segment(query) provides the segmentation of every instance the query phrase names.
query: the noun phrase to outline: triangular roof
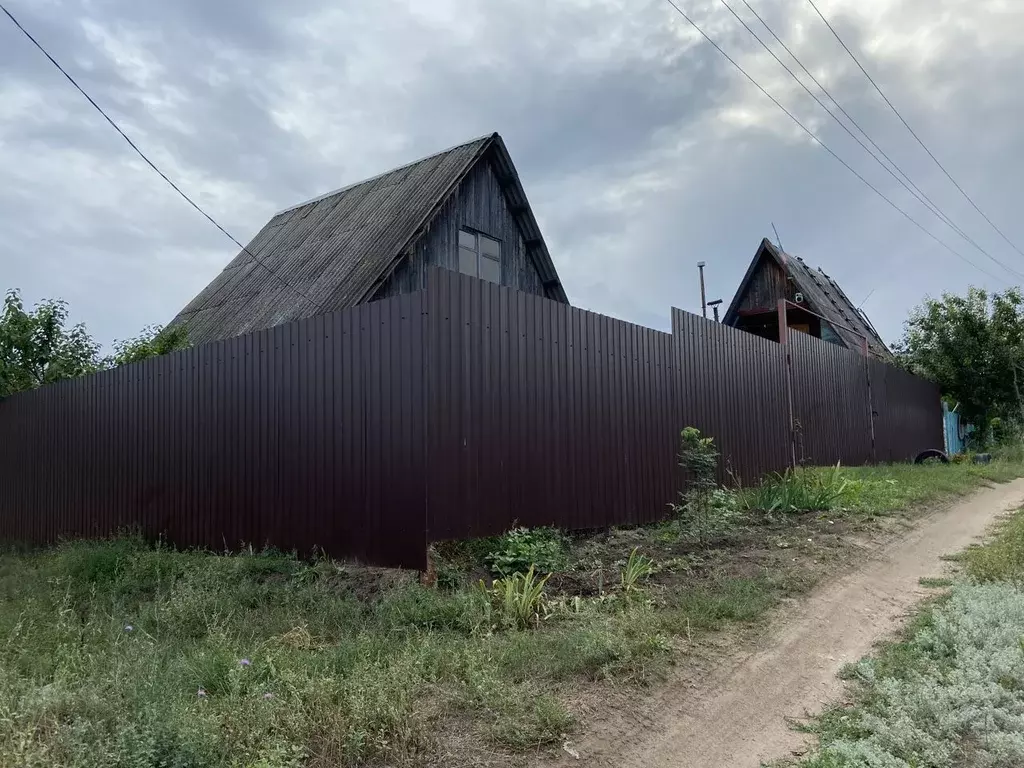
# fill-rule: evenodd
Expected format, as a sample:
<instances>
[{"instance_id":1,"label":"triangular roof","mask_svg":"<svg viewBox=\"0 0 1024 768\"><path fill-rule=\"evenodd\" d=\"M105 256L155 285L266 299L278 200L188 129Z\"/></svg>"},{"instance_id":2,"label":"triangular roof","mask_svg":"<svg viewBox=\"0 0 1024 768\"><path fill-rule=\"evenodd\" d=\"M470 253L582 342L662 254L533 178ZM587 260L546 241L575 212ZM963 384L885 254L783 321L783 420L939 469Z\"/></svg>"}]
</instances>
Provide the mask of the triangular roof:
<instances>
[{"instance_id":1,"label":"triangular roof","mask_svg":"<svg viewBox=\"0 0 1024 768\"><path fill-rule=\"evenodd\" d=\"M467 174L480 162L491 162L550 298L568 302L506 146L498 133L492 133L286 209L276 214L224 270L175 317L171 324L187 324L192 344L230 337L312 315L347 308L368 300L400 263L411 253L414 245Z\"/></svg>"},{"instance_id":2,"label":"triangular roof","mask_svg":"<svg viewBox=\"0 0 1024 768\"><path fill-rule=\"evenodd\" d=\"M819 268L814 270L802 260L783 251L765 238L761 243L723 319L724 324L733 325L737 318L738 312L751 281L765 259L772 259L793 282L797 290L803 294L810 310L826 318L835 331L851 349L860 349L862 342L862 337L866 337L870 351L877 357L885 359L891 358L892 354L865 314L855 306L833 279Z\"/></svg>"}]
</instances>

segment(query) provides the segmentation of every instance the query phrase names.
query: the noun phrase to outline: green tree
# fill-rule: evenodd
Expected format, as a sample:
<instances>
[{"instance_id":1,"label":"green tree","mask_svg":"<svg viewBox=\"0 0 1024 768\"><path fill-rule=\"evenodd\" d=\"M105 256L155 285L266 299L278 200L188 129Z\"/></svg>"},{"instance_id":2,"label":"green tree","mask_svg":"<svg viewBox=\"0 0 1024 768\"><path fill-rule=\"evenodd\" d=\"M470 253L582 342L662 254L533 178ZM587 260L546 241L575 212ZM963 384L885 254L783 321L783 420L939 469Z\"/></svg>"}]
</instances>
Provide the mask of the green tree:
<instances>
[{"instance_id":1,"label":"green tree","mask_svg":"<svg viewBox=\"0 0 1024 768\"><path fill-rule=\"evenodd\" d=\"M114 343L114 355L103 358L99 357L99 346L91 337L82 323L68 327L68 308L64 301L46 299L27 311L18 291L10 290L6 294L0 314L0 397L70 378L168 353L188 346L186 331L181 327L164 329L158 326L148 326L138 337Z\"/></svg>"},{"instance_id":2,"label":"green tree","mask_svg":"<svg viewBox=\"0 0 1024 768\"><path fill-rule=\"evenodd\" d=\"M183 349L188 346L187 332L184 326L174 326L167 329L157 325L146 326L138 336L127 340L119 340L114 342L114 354L106 360L110 367L114 367L147 359Z\"/></svg>"},{"instance_id":3,"label":"green tree","mask_svg":"<svg viewBox=\"0 0 1024 768\"><path fill-rule=\"evenodd\" d=\"M672 512L678 521L682 533L695 539L702 546L707 546L715 539L731 532L735 525L736 515L735 497L719 489L716 478L719 456L712 437L704 437L696 427L685 427L680 434L679 466L684 470L687 490L680 494L680 503L669 504Z\"/></svg>"},{"instance_id":4,"label":"green tree","mask_svg":"<svg viewBox=\"0 0 1024 768\"><path fill-rule=\"evenodd\" d=\"M49 383L90 373L99 368L98 347L81 323L67 328L68 309L65 302L56 300L43 301L30 311L26 310L18 291L12 290L7 292L0 315L0 397Z\"/></svg>"},{"instance_id":5,"label":"green tree","mask_svg":"<svg viewBox=\"0 0 1024 768\"><path fill-rule=\"evenodd\" d=\"M1024 298L1017 288L993 294L972 286L964 297L946 293L939 300L929 299L913 310L906 323L904 336L896 350L906 368L936 382L946 396L960 403L963 416L984 433L992 418L1007 419L1024 424Z\"/></svg>"}]
</instances>

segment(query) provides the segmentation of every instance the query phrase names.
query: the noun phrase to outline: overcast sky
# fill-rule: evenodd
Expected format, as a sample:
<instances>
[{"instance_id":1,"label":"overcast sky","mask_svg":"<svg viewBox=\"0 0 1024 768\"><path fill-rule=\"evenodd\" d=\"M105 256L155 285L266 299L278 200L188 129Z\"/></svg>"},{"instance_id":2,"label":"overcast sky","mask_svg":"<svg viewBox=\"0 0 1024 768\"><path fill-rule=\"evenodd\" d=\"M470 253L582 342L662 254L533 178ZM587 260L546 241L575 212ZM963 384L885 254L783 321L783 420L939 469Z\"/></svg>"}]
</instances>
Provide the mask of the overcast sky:
<instances>
[{"instance_id":1,"label":"overcast sky","mask_svg":"<svg viewBox=\"0 0 1024 768\"><path fill-rule=\"evenodd\" d=\"M758 244L776 226L786 250L827 271L868 312L887 341L898 337L907 311L924 297L977 285L1000 290L1016 279L934 218L856 145L749 35L719 0L678 0L739 63L872 183L948 244L999 279L988 276L939 246L879 198L811 140L661 0L375 0L371 2L239 0L4 0L8 7L159 165L236 237L245 243L281 208L493 130L504 136L571 300L577 306L665 329L671 305L699 311L695 262L708 261L708 293L729 300ZM28 301L61 296L100 342L133 335L145 324L166 322L234 256L236 247L161 181L5 17L0 21L0 289L18 287ZM1021 182L1024 177L1024 1L1009 0L819 0L819 6L929 147L1009 238L1024 249ZM876 141L951 218L997 259L1024 273L1024 260L972 209L908 134L804 0L748 0ZM770 39L740 0L728 0L757 32Z\"/></svg>"}]
</instances>

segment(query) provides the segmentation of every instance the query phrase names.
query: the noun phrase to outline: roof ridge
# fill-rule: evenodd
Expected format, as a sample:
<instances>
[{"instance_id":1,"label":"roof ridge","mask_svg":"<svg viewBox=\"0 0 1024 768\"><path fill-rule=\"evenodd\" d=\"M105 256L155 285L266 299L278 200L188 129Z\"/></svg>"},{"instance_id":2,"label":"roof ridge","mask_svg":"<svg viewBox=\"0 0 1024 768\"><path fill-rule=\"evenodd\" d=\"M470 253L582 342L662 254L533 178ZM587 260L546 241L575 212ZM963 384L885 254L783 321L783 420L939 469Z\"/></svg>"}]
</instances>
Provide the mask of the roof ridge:
<instances>
[{"instance_id":1,"label":"roof ridge","mask_svg":"<svg viewBox=\"0 0 1024 768\"><path fill-rule=\"evenodd\" d=\"M407 169L426 161L464 147L493 138L498 135L496 131L476 137L468 141L461 142L441 150L389 169L383 172L314 197L294 205L289 206L273 214L272 219L283 214L320 201L371 182L398 171Z\"/></svg>"}]
</instances>

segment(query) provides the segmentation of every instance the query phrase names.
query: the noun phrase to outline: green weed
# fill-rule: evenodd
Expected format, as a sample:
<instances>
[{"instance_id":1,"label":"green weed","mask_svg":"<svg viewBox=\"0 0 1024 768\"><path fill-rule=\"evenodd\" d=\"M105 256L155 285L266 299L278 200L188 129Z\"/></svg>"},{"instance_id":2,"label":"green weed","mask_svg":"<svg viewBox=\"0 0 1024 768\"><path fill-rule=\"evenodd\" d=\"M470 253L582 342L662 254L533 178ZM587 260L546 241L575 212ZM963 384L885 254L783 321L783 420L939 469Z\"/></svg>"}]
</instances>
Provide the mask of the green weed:
<instances>
[{"instance_id":1,"label":"green weed","mask_svg":"<svg viewBox=\"0 0 1024 768\"><path fill-rule=\"evenodd\" d=\"M634 547L626 563L621 572L621 583L624 594L630 594L640 588L641 583L647 580L654 573L654 563L650 558L639 553L638 549Z\"/></svg>"},{"instance_id":2,"label":"green weed","mask_svg":"<svg viewBox=\"0 0 1024 768\"><path fill-rule=\"evenodd\" d=\"M491 725L491 735L498 744L515 749L534 748L561 741L573 724L573 720L562 703L546 693L518 700L516 708L520 716L513 718L504 717L500 712Z\"/></svg>"},{"instance_id":3,"label":"green weed","mask_svg":"<svg viewBox=\"0 0 1024 768\"><path fill-rule=\"evenodd\" d=\"M802 468L781 473L774 473L764 478L760 484L741 493L741 502L747 510L775 513L787 513L811 511L826 511L840 508L854 501L860 486L842 471L839 465L825 469L806 469Z\"/></svg>"},{"instance_id":4,"label":"green weed","mask_svg":"<svg viewBox=\"0 0 1024 768\"><path fill-rule=\"evenodd\" d=\"M489 616L486 596L477 591L470 590L449 592L424 587L418 584L410 584L385 594L373 608L374 618L381 629L392 632L414 633L418 631L446 631L469 635L486 626Z\"/></svg>"},{"instance_id":5,"label":"green weed","mask_svg":"<svg viewBox=\"0 0 1024 768\"><path fill-rule=\"evenodd\" d=\"M1024 464L999 461L995 461L987 465L963 464L948 464L922 465L898 464L869 467L844 468L843 473L861 483L857 497L848 507L850 512L871 515L891 513L966 494L987 483L1002 483L1024 475Z\"/></svg>"},{"instance_id":6,"label":"green weed","mask_svg":"<svg viewBox=\"0 0 1024 768\"><path fill-rule=\"evenodd\" d=\"M524 628L540 620L546 604L545 585L551 574L539 578L532 565L526 573L515 573L494 581L489 589L485 589L499 620L505 625L512 628Z\"/></svg>"},{"instance_id":7,"label":"green weed","mask_svg":"<svg viewBox=\"0 0 1024 768\"><path fill-rule=\"evenodd\" d=\"M783 596L804 590L809 582L806 569L768 561L753 577L737 578L736 555L728 546L695 554L675 522L572 541L577 562L586 551L604 571L636 547L620 575L622 589L547 597L547 570L569 561L569 543L553 531L451 544L442 552L453 571L447 590L430 590L394 574L368 588L355 570L325 558L309 563L272 551L223 556L153 547L131 537L102 542L67 542L48 550L0 550L0 766L135 766L288 768L308 765L421 764L436 761L438 734L449 717L494 747L517 750L558 742L573 725L559 697L578 680L648 683L663 678L678 638L757 619ZM963 492L978 485L1017 476L1019 466L997 461L989 466L837 468L801 472L839 473L856 492L828 513L866 516ZM1011 520L995 550L964 555L975 580L1016 579L1024 567L1022 523ZM488 592L467 584L489 554L505 551L508 574ZM661 583L641 592L644 599L623 599L647 580ZM638 552L658 553L659 568Z\"/></svg>"},{"instance_id":8,"label":"green weed","mask_svg":"<svg viewBox=\"0 0 1024 768\"><path fill-rule=\"evenodd\" d=\"M1024 475L1024 463L999 460L986 465L964 464L899 464L857 467L802 468L779 475L771 475L758 485L739 491L740 505L747 510L762 510L771 512L820 511L831 515L861 518L888 515L968 493L985 484L1006 482Z\"/></svg>"},{"instance_id":9,"label":"green weed","mask_svg":"<svg viewBox=\"0 0 1024 768\"><path fill-rule=\"evenodd\" d=\"M505 577L515 574L524 574L531 568L540 573L549 573L564 567L566 563L566 543L561 533L551 528L539 528L531 529L519 527L511 530L496 540L493 549L483 558L494 574Z\"/></svg>"},{"instance_id":10,"label":"green weed","mask_svg":"<svg viewBox=\"0 0 1024 768\"><path fill-rule=\"evenodd\" d=\"M716 630L731 622L748 622L759 618L776 603L780 595L766 578L723 578L702 586L679 593L670 598L662 617L662 627L674 634L688 634L692 629Z\"/></svg>"},{"instance_id":11,"label":"green weed","mask_svg":"<svg viewBox=\"0 0 1024 768\"><path fill-rule=\"evenodd\" d=\"M970 548L963 553L963 561L966 572L973 579L983 582L1000 581L1021 582L1024 578L1024 512L1017 512L1014 516L1003 522L999 527L994 541L984 546Z\"/></svg>"}]
</instances>

